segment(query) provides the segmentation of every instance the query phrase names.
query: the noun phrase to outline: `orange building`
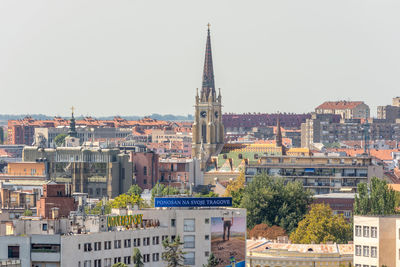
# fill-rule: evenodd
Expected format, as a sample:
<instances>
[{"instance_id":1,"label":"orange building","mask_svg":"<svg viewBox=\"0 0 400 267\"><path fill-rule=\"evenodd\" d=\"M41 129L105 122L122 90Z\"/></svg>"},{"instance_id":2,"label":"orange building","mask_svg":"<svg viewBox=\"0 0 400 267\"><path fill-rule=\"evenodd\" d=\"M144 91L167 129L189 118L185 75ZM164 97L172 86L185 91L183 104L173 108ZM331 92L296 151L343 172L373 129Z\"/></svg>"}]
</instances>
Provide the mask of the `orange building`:
<instances>
[{"instance_id":1,"label":"orange building","mask_svg":"<svg viewBox=\"0 0 400 267\"><path fill-rule=\"evenodd\" d=\"M8 163L7 171L7 175L10 176L43 176L47 175L45 163L43 162L14 162L12 163Z\"/></svg>"}]
</instances>

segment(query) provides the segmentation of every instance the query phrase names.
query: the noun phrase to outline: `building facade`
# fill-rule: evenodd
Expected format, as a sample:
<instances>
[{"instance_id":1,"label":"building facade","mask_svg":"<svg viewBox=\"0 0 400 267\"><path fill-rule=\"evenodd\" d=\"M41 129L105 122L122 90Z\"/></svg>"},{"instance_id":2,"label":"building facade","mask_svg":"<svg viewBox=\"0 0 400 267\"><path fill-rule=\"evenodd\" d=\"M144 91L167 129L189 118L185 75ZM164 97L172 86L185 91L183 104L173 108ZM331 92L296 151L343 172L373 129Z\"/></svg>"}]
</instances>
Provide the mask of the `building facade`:
<instances>
[{"instance_id":1,"label":"building facade","mask_svg":"<svg viewBox=\"0 0 400 267\"><path fill-rule=\"evenodd\" d=\"M128 191L133 181L133 171L132 164L129 160L129 155L120 151L119 149L102 149L98 147L63 147L55 148L25 147L23 153L23 161L34 161L41 160L46 162L48 171L49 178L58 183L72 184L72 192L77 192L88 193L90 197L95 197L100 198L104 196L112 198Z\"/></svg>"},{"instance_id":2,"label":"building facade","mask_svg":"<svg viewBox=\"0 0 400 267\"><path fill-rule=\"evenodd\" d=\"M156 266L166 266L166 262L162 261L163 246L162 241L167 238L171 240L179 236L183 242L184 260L184 266L203 266L212 252L224 261L221 266L229 265L229 258L233 256L244 261L246 248L246 213L245 209L221 208L174 208L172 209L131 209L113 210L113 214L105 216L73 216L68 219L49 220L27 219L8 222L8 235L0 236L0 260L20 260L22 267L74 266L89 267L110 267L119 261L133 267L132 254L133 248L138 248L142 254L145 267ZM224 218L228 218L233 221L234 228L230 229L231 236L224 242L219 240L222 236ZM226 249L228 245L236 247L234 251ZM133 222L127 223L127 220L133 218ZM231 256L229 252L236 252ZM223 248L221 252L218 248Z\"/></svg>"},{"instance_id":3,"label":"building facade","mask_svg":"<svg viewBox=\"0 0 400 267\"><path fill-rule=\"evenodd\" d=\"M342 119L348 119L361 118L365 119L370 117L370 110L368 105L361 101L327 101L315 108L315 112L318 114L335 114L340 115Z\"/></svg>"},{"instance_id":4,"label":"building facade","mask_svg":"<svg viewBox=\"0 0 400 267\"><path fill-rule=\"evenodd\" d=\"M342 192L356 192L358 183L365 182L369 182L371 177L383 178L383 167L374 164L371 157L367 156L350 157L328 156L265 156L259 158L258 162L251 162L245 167L246 182L250 182L255 174L262 173L266 173L271 176L282 177L288 181L298 181L302 183L304 187L311 190L316 194L324 194Z\"/></svg>"},{"instance_id":5,"label":"building facade","mask_svg":"<svg viewBox=\"0 0 400 267\"><path fill-rule=\"evenodd\" d=\"M399 244L400 219L398 216L354 216L354 267L368 267L391 266L400 267L400 248Z\"/></svg>"}]
</instances>

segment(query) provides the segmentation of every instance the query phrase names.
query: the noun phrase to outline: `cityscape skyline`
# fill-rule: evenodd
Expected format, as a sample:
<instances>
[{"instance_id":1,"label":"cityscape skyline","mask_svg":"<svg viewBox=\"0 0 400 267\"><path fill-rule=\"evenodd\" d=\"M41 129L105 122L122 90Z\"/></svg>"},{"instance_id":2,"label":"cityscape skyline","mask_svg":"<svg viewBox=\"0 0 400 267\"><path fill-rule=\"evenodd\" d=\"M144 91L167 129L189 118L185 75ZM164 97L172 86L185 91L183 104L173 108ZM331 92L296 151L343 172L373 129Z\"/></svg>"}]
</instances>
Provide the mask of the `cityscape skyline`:
<instances>
[{"instance_id":1,"label":"cityscape skyline","mask_svg":"<svg viewBox=\"0 0 400 267\"><path fill-rule=\"evenodd\" d=\"M164 114L193 114L193 96L197 88L201 88L201 81L206 23L211 23L216 81L216 88L220 88L224 97L224 112L251 112L274 113L278 111L299 113L310 112L320 103L327 100L361 100L367 103L375 115L376 106L389 104L399 85L400 52L397 48L400 42L397 32L400 21L395 11L398 4L394 1L385 1L386 5L379 5L370 0L356 6L357 1L325 4L309 0L307 4L284 2L257 2L252 6L231 2L190 4L180 1L158 2L159 9L154 10L150 16L139 11L151 8L151 3L120 2L111 9L105 2L85 3L70 2L49 4L45 1L34 3L25 2L25 9L7 0L0 4L0 41L0 56L4 59L0 63L0 86L5 99L15 98L17 93L20 106L5 100L0 113L14 114L33 113L68 116L70 105L76 106L78 114L97 116L118 114L122 116L157 113ZM179 12L180 8L185 8L185 13Z\"/></svg>"}]
</instances>

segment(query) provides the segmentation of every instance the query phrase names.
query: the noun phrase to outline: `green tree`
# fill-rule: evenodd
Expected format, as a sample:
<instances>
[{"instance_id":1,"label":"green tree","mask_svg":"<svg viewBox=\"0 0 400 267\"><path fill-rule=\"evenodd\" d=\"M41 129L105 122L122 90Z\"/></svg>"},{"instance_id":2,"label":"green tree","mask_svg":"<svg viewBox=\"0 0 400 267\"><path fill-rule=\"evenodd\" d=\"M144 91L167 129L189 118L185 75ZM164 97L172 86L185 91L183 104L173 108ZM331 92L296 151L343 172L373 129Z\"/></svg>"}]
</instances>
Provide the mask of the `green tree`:
<instances>
[{"instance_id":1,"label":"green tree","mask_svg":"<svg viewBox=\"0 0 400 267\"><path fill-rule=\"evenodd\" d=\"M385 180L373 177L370 182L369 186L365 183L359 183L357 187L358 194L355 197L354 210L354 214L359 215L391 215L396 213L396 195L395 191L388 186Z\"/></svg>"},{"instance_id":2,"label":"green tree","mask_svg":"<svg viewBox=\"0 0 400 267\"><path fill-rule=\"evenodd\" d=\"M129 188L129 189L127 193L129 195L138 195L140 196L143 190L136 184L135 184L133 185Z\"/></svg>"},{"instance_id":3,"label":"green tree","mask_svg":"<svg viewBox=\"0 0 400 267\"><path fill-rule=\"evenodd\" d=\"M232 197L232 206L235 208L240 207L243 197L244 193L245 181L245 175L243 171L242 171L236 179L231 181L228 185L225 192L224 197Z\"/></svg>"},{"instance_id":4,"label":"green tree","mask_svg":"<svg viewBox=\"0 0 400 267\"><path fill-rule=\"evenodd\" d=\"M142 261L142 256L140 250L137 248L136 247L133 251L133 255L132 258L134 266L135 267L140 267L144 266L144 263Z\"/></svg>"},{"instance_id":5,"label":"green tree","mask_svg":"<svg viewBox=\"0 0 400 267\"><path fill-rule=\"evenodd\" d=\"M208 259L207 264L203 264L203 267L214 267L218 266L218 265L221 261L218 257L217 259L213 253L211 253Z\"/></svg>"},{"instance_id":6,"label":"green tree","mask_svg":"<svg viewBox=\"0 0 400 267\"><path fill-rule=\"evenodd\" d=\"M276 177L272 178L265 173L261 173L254 176L251 182L247 184L244 190L241 206L242 207L247 209L247 227L251 229L256 225L261 223L265 223L269 225L278 225L285 229L289 234L291 232L296 228L299 221L302 220L307 211L309 205L312 201L312 194L309 190L305 190L300 182L285 182L283 178Z\"/></svg>"},{"instance_id":7,"label":"green tree","mask_svg":"<svg viewBox=\"0 0 400 267\"><path fill-rule=\"evenodd\" d=\"M99 201L94 208L90 209L87 206L85 209L85 213L88 214L98 215L105 214L110 214L111 212L111 203L110 201L106 201L103 206L103 201Z\"/></svg>"},{"instance_id":8,"label":"green tree","mask_svg":"<svg viewBox=\"0 0 400 267\"><path fill-rule=\"evenodd\" d=\"M32 216L32 214L33 214L31 210L27 209L26 209L23 214L23 216Z\"/></svg>"},{"instance_id":9,"label":"green tree","mask_svg":"<svg viewBox=\"0 0 400 267\"><path fill-rule=\"evenodd\" d=\"M334 215L329 205L323 203L321 204L312 205L310 210L303 220L299 222L297 229L290 235L290 238L293 243L308 244L315 243L317 244L322 243L326 243L329 241L339 243L346 243L352 239L352 226L344 219L343 215Z\"/></svg>"},{"instance_id":10,"label":"green tree","mask_svg":"<svg viewBox=\"0 0 400 267\"><path fill-rule=\"evenodd\" d=\"M118 263L117 263L111 266L114 267L129 267L125 264L120 262Z\"/></svg>"},{"instance_id":11,"label":"green tree","mask_svg":"<svg viewBox=\"0 0 400 267\"><path fill-rule=\"evenodd\" d=\"M168 238L163 241L162 244L165 251L162 255L162 260L166 262L168 267L171 267L184 266L183 261L184 263L184 254L185 254L182 249L183 242L180 241L180 237L178 236L172 241L171 242Z\"/></svg>"},{"instance_id":12,"label":"green tree","mask_svg":"<svg viewBox=\"0 0 400 267\"><path fill-rule=\"evenodd\" d=\"M154 198L158 196L160 197L165 196L172 195L176 195L180 193L180 190L177 188L170 186L166 186L162 184L158 183L152 188L151 193L152 197L151 198L151 205L154 206Z\"/></svg>"},{"instance_id":13,"label":"green tree","mask_svg":"<svg viewBox=\"0 0 400 267\"><path fill-rule=\"evenodd\" d=\"M141 205L143 201L140 196L141 195L134 195L122 194L118 196L112 201L111 202L111 207L114 208L126 208L128 205L129 204L133 206L133 205L137 205L141 206Z\"/></svg>"},{"instance_id":14,"label":"green tree","mask_svg":"<svg viewBox=\"0 0 400 267\"><path fill-rule=\"evenodd\" d=\"M54 139L54 143L55 141L56 146L62 146L64 143L65 139L67 136L67 134L61 134L57 135Z\"/></svg>"},{"instance_id":15,"label":"green tree","mask_svg":"<svg viewBox=\"0 0 400 267\"><path fill-rule=\"evenodd\" d=\"M201 193L198 193L193 196L197 197L216 197L220 196L216 193L212 191L209 191L209 192L205 194Z\"/></svg>"}]
</instances>

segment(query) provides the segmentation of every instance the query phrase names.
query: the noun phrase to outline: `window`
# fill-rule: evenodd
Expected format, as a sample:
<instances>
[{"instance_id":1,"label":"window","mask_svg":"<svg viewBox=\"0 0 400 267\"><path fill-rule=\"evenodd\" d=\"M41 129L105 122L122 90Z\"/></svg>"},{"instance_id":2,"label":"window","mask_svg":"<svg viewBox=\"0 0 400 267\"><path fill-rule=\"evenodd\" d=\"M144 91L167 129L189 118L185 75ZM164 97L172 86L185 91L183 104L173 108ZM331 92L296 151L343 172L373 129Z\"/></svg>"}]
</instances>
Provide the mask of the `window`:
<instances>
[{"instance_id":1,"label":"window","mask_svg":"<svg viewBox=\"0 0 400 267\"><path fill-rule=\"evenodd\" d=\"M133 243L134 247L139 247L140 245L140 240L142 239L138 238L134 238L134 245Z\"/></svg>"},{"instance_id":2,"label":"window","mask_svg":"<svg viewBox=\"0 0 400 267\"><path fill-rule=\"evenodd\" d=\"M114 264L121 262L121 257L115 257L114 260Z\"/></svg>"},{"instance_id":3,"label":"window","mask_svg":"<svg viewBox=\"0 0 400 267\"><path fill-rule=\"evenodd\" d=\"M369 226L363 226L363 237L369 237Z\"/></svg>"},{"instance_id":4,"label":"window","mask_svg":"<svg viewBox=\"0 0 400 267\"><path fill-rule=\"evenodd\" d=\"M152 256L152 261L154 262L158 262L159 260L159 253L153 253Z\"/></svg>"},{"instance_id":5,"label":"window","mask_svg":"<svg viewBox=\"0 0 400 267\"><path fill-rule=\"evenodd\" d=\"M377 247L372 246L371 249L371 257L376 258L377 256Z\"/></svg>"},{"instance_id":6,"label":"window","mask_svg":"<svg viewBox=\"0 0 400 267\"><path fill-rule=\"evenodd\" d=\"M144 238L143 239L143 246L149 246L150 244L150 238L148 237Z\"/></svg>"},{"instance_id":7,"label":"window","mask_svg":"<svg viewBox=\"0 0 400 267\"><path fill-rule=\"evenodd\" d=\"M206 218L205 220L205 224L209 224L209 218Z\"/></svg>"},{"instance_id":8,"label":"window","mask_svg":"<svg viewBox=\"0 0 400 267\"><path fill-rule=\"evenodd\" d=\"M101 250L101 242L95 242L94 245L94 250L96 251Z\"/></svg>"},{"instance_id":9,"label":"window","mask_svg":"<svg viewBox=\"0 0 400 267\"><path fill-rule=\"evenodd\" d=\"M81 244L78 244L78 250L82 249L81 248Z\"/></svg>"},{"instance_id":10,"label":"window","mask_svg":"<svg viewBox=\"0 0 400 267\"><path fill-rule=\"evenodd\" d=\"M163 235L162 237L162 241L165 241L163 240L168 239L168 235Z\"/></svg>"},{"instance_id":11,"label":"window","mask_svg":"<svg viewBox=\"0 0 400 267\"><path fill-rule=\"evenodd\" d=\"M130 247L131 247L131 239L125 239L124 242L124 246L125 248Z\"/></svg>"},{"instance_id":12,"label":"window","mask_svg":"<svg viewBox=\"0 0 400 267\"><path fill-rule=\"evenodd\" d=\"M355 255L357 256L361 256L361 246L360 245L356 245L355 248Z\"/></svg>"},{"instance_id":13,"label":"window","mask_svg":"<svg viewBox=\"0 0 400 267\"><path fill-rule=\"evenodd\" d=\"M154 245L158 245L159 243L159 236L154 236L152 239L152 244Z\"/></svg>"},{"instance_id":14,"label":"window","mask_svg":"<svg viewBox=\"0 0 400 267\"><path fill-rule=\"evenodd\" d=\"M131 257L129 256L125 256L124 259L124 264L128 264L127 265L131 264Z\"/></svg>"},{"instance_id":15,"label":"window","mask_svg":"<svg viewBox=\"0 0 400 267\"><path fill-rule=\"evenodd\" d=\"M195 230L195 219L184 219L184 232L194 232Z\"/></svg>"},{"instance_id":16,"label":"window","mask_svg":"<svg viewBox=\"0 0 400 267\"><path fill-rule=\"evenodd\" d=\"M356 264L355 267L361 267L361 264Z\"/></svg>"},{"instance_id":17,"label":"window","mask_svg":"<svg viewBox=\"0 0 400 267\"><path fill-rule=\"evenodd\" d=\"M209 257L209 251L206 251L205 253L205 257Z\"/></svg>"},{"instance_id":18,"label":"window","mask_svg":"<svg viewBox=\"0 0 400 267\"><path fill-rule=\"evenodd\" d=\"M171 219L171 227L176 227L176 220L175 219Z\"/></svg>"},{"instance_id":19,"label":"window","mask_svg":"<svg viewBox=\"0 0 400 267\"><path fill-rule=\"evenodd\" d=\"M209 235L205 235L205 240L209 240Z\"/></svg>"},{"instance_id":20,"label":"window","mask_svg":"<svg viewBox=\"0 0 400 267\"><path fill-rule=\"evenodd\" d=\"M104 241L104 249L106 250L110 250L111 248L111 241Z\"/></svg>"},{"instance_id":21,"label":"window","mask_svg":"<svg viewBox=\"0 0 400 267\"><path fill-rule=\"evenodd\" d=\"M95 260L94 261L94 267L101 267L101 259L97 259Z\"/></svg>"},{"instance_id":22,"label":"window","mask_svg":"<svg viewBox=\"0 0 400 267\"><path fill-rule=\"evenodd\" d=\"M84 246L84 251L87 252L92 251L92 248L91 243L85 243Z\"/></svg>"},{"instance_id":23,"label":"window","mask_svg":"<svg viewBox=\"0 0 400 267\"><path fill-rule=\"evenodd\" d=\"M361 226L357 225L355 227L355 236L360 237L361 235Z\"/></svg>"},{"instance_id":24,"label":"window","mask_svg":"<svg viewBox=\"0 0 400 267\"><path fill-rule=\"evenodd\" d=\"M184 243L184 248L195 248L195 236L193 235L185 235L183 239Z\"/></svg>"},{"instance_id":25,"label":"window","mask_svg":"<svg viewBox=\"0 0 400 267\"><path fill-rule=\"evenodd\" d=\"M147 168L145 165L143 168L143 175L145 175L146 177L147 173Z\"/></svg>"},{"instance_id":26,"label":"window","mask_svg":"<svg viewBox=\"0 0 400 267\"><path fill-rule=\"evenodd\" d=\"M112 265L112 258L105 258L104 261L104 267L111 267Z\"/></svg>"},{"instance_id":27,"label":"window","mask_svg":"<svg viewBox=\"0 0 400 267\"><path fill-rule=\"evenodd\" d=\"M371 227L371 237L373 238L377 238L377 227Z\"/></svg>"},{"instance_id":28,"label":"window","mask_svg":"<svg viewBox=\"0 0 400 267\"><path fill-rule=\"evenodd\" d=\"M91 260L85 260L84 263L84 267L91 267Z\"/></svg>"},{"instance_id":29,"label":"window","mask_svg":"<svg viewBox=\"0 0 400 267\"><path fill-rule=\"evenodd\" d=\"M363 246L363 256L365 257L369 257L369 246Z\"/></svg>"},{"instance_id":30,"label":"window","mask_svg":"<svg viewBox=\"0 0 400 267\"><path fill-rule=\"evenodd\" d=\"M114 240L114 248L116 249L121 248L121 240Z\"/></svg>"},{"instance_id":31,"label":"window","mask_svg":"<svg viewBox=\"0 0 400 267\"><path fill-rule=\"evenodd\" d=\"M19 251L20 247L18 246L8 246L8 258L11 259L18 259L19 257L19 253L20 255Z\"/></svg>"},{"instance_id":32,"label":"window","mask_svg":"<svg viewBox=\"0 0 400 267\"><path fill-rule=\"evenodd\" d=\"M369 267L369 265L363 265L363 267Z\"/></svg>"},{"instance_id":33,"label":"window","mask_svg":"<svg viewBox=\"0 0 400 267\"><path fill-rule=\"evenodd\" d=\"M184 254L184 265L195 265L195 252L186 252L188 253Z\"/></svg>"},{"instance_id":34,"label":"window","mask_svg":"<svg viewBox=\"0 0 400 267\"><path fill-rule=\"evenodd\" d=\"M143 262L145 263L150 261L150 254L143 254Z\"/></svg>"},{"instance_id":35,"label":"window","mask_svg":"<svg viewBox=\"0 0 400 267\"><path fill-rule=\"evenodd\" d=\"M42 231L47 231L48 227L48 225L46 224L42 224Z\"/></svg>"}]
</instances>

